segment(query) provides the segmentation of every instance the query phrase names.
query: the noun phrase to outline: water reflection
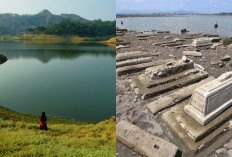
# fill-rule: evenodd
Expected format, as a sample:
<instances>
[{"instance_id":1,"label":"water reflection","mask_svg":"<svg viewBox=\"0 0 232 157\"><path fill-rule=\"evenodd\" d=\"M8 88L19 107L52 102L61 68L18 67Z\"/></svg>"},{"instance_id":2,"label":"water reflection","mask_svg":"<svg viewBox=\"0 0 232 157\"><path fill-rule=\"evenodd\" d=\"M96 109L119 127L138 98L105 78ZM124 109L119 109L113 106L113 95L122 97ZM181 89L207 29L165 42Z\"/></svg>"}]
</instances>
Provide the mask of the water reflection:
<instances>
[{"instance_id":1,"label":"water reflection","mask_svg":"<svg viewBox=\"0 0 232 157\"><path fill-rule=\"evenodd\" d=\"M88 55L97 56L101 55L114 57L115 55L115 48L100 44L91 45L89 44L85 44L75 45L71 44L51 45L25 44L14 42L0 42L0 54L6 55L9 60L23 58L37 59L43 63L48 63L50 60L55 59L62 59L60 60L69 59L74 59L79 57L83 55Z\"/></svg>"}]
</instances>

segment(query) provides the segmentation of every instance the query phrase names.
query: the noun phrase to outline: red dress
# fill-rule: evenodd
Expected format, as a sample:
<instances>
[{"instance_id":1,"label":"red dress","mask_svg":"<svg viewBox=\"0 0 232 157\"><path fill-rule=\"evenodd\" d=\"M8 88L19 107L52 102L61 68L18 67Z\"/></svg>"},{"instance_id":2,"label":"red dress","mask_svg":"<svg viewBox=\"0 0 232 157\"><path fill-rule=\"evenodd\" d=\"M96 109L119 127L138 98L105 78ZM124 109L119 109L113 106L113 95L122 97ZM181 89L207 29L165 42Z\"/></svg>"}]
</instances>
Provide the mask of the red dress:
<instances>
[{"instance_id":1,"label":"red dress","mask_svg":"<svg viewBox=\"0 0 232 157\"><path fill-rule=\"evenodd\" d=\"M47 130L46 119L43 121L41 119L41 115L40 118L40 130Z\"/></svg>"}]
</instances>

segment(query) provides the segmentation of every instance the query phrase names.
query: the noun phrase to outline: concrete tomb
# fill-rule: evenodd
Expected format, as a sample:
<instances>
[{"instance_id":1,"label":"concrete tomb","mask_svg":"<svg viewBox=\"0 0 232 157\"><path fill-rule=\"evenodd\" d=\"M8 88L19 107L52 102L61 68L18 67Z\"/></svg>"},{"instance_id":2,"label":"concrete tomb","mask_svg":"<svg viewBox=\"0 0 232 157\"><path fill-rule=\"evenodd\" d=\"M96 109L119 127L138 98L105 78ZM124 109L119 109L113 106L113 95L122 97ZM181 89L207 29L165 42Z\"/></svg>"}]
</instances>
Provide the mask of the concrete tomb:
<instances>
[{"instance_id":1,"label":"concrete tomb","mask_svg":"<svg viewBox=\"0 0 232 157\"><path fill-rule=\"evenodd\" d=\"M212 45L212 38L196 38L198 39L194 39L192 43L192 46L195 47L207 46Z\"/></svg>"},{"instance_id":2,"label":"concrete tomb","mask_svg":"<svg viewBox=\"0 0 232 157\"><path fill-rule=\"evenodd\" d=\"M195 89L190 100L189 104L185 106L184 111L188 114L198 122L202 125L206 125L221 113L232 105L232 71L230 72L225 73L216 79L201 86Z\"/></svg>"}]
</instances>

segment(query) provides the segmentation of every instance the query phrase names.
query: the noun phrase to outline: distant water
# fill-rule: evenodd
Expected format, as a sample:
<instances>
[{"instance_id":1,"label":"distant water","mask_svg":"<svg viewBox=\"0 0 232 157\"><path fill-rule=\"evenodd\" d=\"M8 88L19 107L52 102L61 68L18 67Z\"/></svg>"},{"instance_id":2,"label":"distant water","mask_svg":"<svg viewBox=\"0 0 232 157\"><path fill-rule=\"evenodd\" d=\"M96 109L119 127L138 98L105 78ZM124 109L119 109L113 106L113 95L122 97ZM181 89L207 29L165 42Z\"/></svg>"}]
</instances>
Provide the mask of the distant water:
<instances>
[{"instance_id":1,"label":"distant water","mask_svg":"<svg viewBox=\"0 0 232 157\"><path fill-rule=\"evenodd\" d=\"M7 56L9 60L0 66L0 105L21 112L34 114L38 115L45 111L48 116L86 121L99 121L107 119L116 113L115 104L116 100L115 95L115 76L115 48L99 44L95 45L91 44L78 45L56 44L51 45L41 44L27 44L15 42L0 42L0 54Z\"/></svg>"},{"instance_id":2,"label":"distant water","mask_svg":"<svg viewBox=\"0 0 232 157\"><path fill-rule=\"evenodd\" d=\"M181 29L186 28L192 33L214 34L217 34L221 36L221 37L225 37L232 36L232 16L228 16L208 15L184 15L180 16L176 16L158 17L137 17L121 18L117 18L117 27L121 28L125 28L129 30L140 31L147 31L156 30L165 31L167 30L173 33L175 33L179 34ZM214 25L216 21L219 24L219 28L215 30ZM124 22L122 26L121 24L121 20Z\"/></svg>"}]
</instances>

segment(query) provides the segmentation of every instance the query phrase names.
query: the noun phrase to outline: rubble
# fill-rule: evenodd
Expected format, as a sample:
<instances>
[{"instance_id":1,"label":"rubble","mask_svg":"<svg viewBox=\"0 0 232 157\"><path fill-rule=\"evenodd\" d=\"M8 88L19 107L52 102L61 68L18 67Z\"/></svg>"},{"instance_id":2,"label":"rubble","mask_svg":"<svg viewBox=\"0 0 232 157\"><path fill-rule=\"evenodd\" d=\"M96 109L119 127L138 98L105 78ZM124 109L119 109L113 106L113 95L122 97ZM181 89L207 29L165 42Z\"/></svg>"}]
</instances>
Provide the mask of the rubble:
<instances>
[{"instance_id":1,"label":"rubble","mask_svg":"<svg viewBox=\"0 0 232 157\"><path fill-rule=\"evenodd\" d=\"M202 57L202 54L200 52L194 51L183 51L183 55L188 56L201 57Z\"/></svg>"},{"instance_id":2,"label":"rubble","mask_svg":"<svg viewBox=\"0 0 232 157\"><path fill-rule=\"evenodd\" d=\"M231 60L231 56L227 55L223 57L222 56L221 61L230 61Z\"/></svg>"},{"instance_id":3,"label":"rubble","mask_svg":"<svg viewBox=\"0 0 232 157\"><path fill-rule=\"evenodd\" d=\"M144 155L148 157L159 157L163 156L174 157L178 154L178 147L171 143L163 139L156 136L150 134L146 132L132 124L126 121L120 121L117 125L116 133L117 139L121 141L123 143Z\"/></svg>"}]
</instances>

